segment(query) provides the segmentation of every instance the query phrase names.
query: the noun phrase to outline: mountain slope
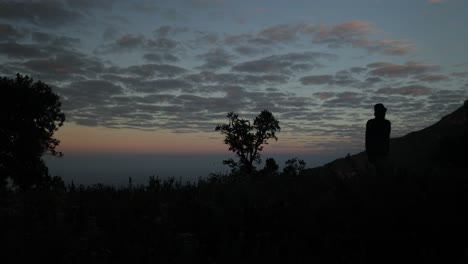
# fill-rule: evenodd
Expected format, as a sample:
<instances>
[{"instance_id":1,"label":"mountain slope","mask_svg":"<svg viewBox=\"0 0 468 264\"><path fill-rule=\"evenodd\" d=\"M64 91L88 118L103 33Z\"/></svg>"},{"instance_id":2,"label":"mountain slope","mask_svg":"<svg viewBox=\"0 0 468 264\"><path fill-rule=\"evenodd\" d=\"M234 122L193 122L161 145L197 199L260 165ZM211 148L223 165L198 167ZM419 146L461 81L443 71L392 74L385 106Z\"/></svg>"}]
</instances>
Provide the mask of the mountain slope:
<instances>
[{"instance_id":1,"label":"mountain slope","mask_svg":"<svg viewBox=\"0 0 468 264\"><path fill-rule=\"evenodd\" d=\"M447 168L453 168L465 170L468 168L468 99L462 106L452 113L444 117L438 122L430 126L419 131L413 132L398 138L392 138L390 141L390 154L389 161L393 169L404 169L410 171L426 171L437 170ZM320 170L336 173L345 177L352 176L363 172L365 173L369 168L365 151L345 158L338 159L323 166ZM318 168L310 170L316 172Z\"/></svg>"}]
</instances>

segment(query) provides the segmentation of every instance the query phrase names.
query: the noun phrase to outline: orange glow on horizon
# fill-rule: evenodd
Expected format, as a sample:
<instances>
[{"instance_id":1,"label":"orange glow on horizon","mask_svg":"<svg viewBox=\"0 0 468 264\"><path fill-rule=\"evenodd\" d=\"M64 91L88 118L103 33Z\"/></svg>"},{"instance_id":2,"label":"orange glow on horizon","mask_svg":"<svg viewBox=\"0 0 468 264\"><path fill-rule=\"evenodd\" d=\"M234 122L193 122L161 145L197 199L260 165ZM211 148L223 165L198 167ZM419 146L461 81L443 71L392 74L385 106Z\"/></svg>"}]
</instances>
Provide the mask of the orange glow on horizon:
<instances>
[{"instance_id":1,"label":"orange glow on horizon","mask_svg":"<svg viewBox=\"0 0 468 264\"><path fill-rule=\"evenodd\" d=\"M64 153L128 153L141 154L145 153L164 154L190 153L199 154L223 154L232 153L224 143L222 135L216 132L201 133L174 133L170 131L146 131L131 129L112 129L101 127L92 127L82 126L71 123L67 123L56 132L55 137L61 141L58 150ZM320 149L305 148L299 141L286 140L281 138L277 141L271 140L268 144L264 146L263 154L273 153L310 154L324 151Z\"/></svg>"},{"instance_id":2,"label":"orange glow on horizon","mask_svg":"<svg viewBox=\"0 0 468 264\"><path fill-rule=\"evenodd\" d=\"M219 139L215 139L216 133L211 134L207 136L206 133L182 134L172 133L168 131L146 131L126 129L113 129L98 127L88 127L71 124L65 124L54 136L61 141L58 149L63 152L82 152L105 153L221 153L226 152L227 148L222 142L222 138L219 134Z\"/></svg>"}]
</instances>

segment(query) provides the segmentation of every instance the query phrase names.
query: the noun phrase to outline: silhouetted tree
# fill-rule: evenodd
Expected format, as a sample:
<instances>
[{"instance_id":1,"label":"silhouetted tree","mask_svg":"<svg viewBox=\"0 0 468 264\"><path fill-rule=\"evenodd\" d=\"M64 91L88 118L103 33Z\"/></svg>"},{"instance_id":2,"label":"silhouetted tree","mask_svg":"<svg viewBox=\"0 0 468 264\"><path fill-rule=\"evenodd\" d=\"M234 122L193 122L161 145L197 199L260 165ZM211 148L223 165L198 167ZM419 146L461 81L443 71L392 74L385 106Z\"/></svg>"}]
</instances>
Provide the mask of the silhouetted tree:
<instances>
[{"instance_id":1,"label":"silhouetted tree","mask_svg":"<svg viewBox=\"0 0 468 264\"><path fill-rule=\"evenodd\" d=\"M265 165L263 169L260 171L262 175L267 176L274 176L278 175L278 171L279 167L275 160L272 158L267 158L265 161Z\"/></svg>"},{"instance_id":2,"label":"silhouetted tree","mask_svg":"<svg viewBox=\"0 0 468 264\"><path fill-rule=\"evenodd\" d=\"M58 95L53 92L50 86L40 81L33 82L32 78L18 74L14 79L4 77L0 78L0 173L1 181L0 185L4 186L7 178L10 177L14 184L24 189L39 182L43 177L48 175L48 170L42 158L43 154L48 154L61 157L62 153L55 150L60 141L53 137L54 133L61 126L65 120L65 115L60 111L61 103Z\"/></svg>"},{"instance_id":3,"label":"silhouetted tree","mask_svg":"<svg viewBox=\"0 0 468 264\"><path fill-rule=\"evenodd\" d=\"M254 168L253 163L255 162L260 163L260 151L262 151L264 145L268 144L268 140L272 138L277 139L275 132L280 130L279 121L267 110L263 110L254 120L252 125L248 120L239 118L238 115L232 112L228 113L227 118L230 120L228 124L217 125L215 129L225 135L224 143L229 145L229 150L236 153L239 158L238 163L231 159L222 162L234 169L238 168L240 171L250 173Z\"/></svg>"},{"instance_id":4,"label":"silhouetted tree","mask_svg":"<svg viewBox=\"0 0 468 264\"><path fill-rule=\"evenodd\" d=\"M285 176L291 177L295 177L299 175L305 168L306 164L304 160L301 160L296 157L291 159L290 159L285 162L285 166L282 174Z\"/></svg>"}]
</instances>

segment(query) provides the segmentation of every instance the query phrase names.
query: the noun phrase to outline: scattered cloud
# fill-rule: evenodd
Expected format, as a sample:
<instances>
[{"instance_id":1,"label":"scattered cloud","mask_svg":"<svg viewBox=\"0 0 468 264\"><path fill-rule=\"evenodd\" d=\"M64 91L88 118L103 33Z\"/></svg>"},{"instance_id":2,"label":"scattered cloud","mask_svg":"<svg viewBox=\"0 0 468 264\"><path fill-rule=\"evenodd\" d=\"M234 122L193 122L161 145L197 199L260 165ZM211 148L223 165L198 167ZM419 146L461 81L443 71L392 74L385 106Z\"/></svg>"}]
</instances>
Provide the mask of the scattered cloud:
<instances>
[{"instance_id":1,"label":"scattered cloud","mask_svg":"<svg viewBox=\"0 0 468 264\"><path fill-rule=\"evenodd\" d=\"M325 60L327 61L335 59L336 55L327 53L315 52L305 52L301 53L289 53L282 55L274 55L255 60L243 62L232 67L233 71L259 73L282 73L286 74L291 72L295 72L303 70L310 70L310 69L322 66L321 61Z\"/></svg>"},{"instance_id":2,"label":"scattered cloud","mask_svg":"<svg viewBox=\"0 0 468 264\"><path fill-rule=\"evenodd\" d=\"M207 71L203 71L199 73L191 74L186 76L186 80L187 80L195 84L201 85L199 91L203 91L205 86L202 85L234 85L237 84L242 85L255 86L267 84L275 85L276 84L282 84L287 82L289 78L285 75L263 74L258 75L250 74L228 73L218 73Z\"/></svg>"},{"instance_id":3,"label":"scattered cloud","mask_svg":"<svg viewBox=\"0 0 468 264\"><path fill-rule=\"evenodd\" d=\"M425 74L429 72L432 72L440 70L440 66L430 65L416 62L410 61L405 64L401 65L385 62L381 62L369 64L366 66L371 69L370 72L371 75L385 77L404 77Z\"/></svg>"},{"instance_id":4,"label":"scattered cloud","mask_svg":"<svg viewBox=\"0 0 468 264\"><path fill-rule=\"evenodd\" d=\"M174 49L178 44L178 42L172 39L159 37L157 38L148 38L143 35L139 34L124 34L117 38L113 43L109 44L102 45L96 49L95 53L100 54L116 53L124 51L144 50L145 51L163 51L167 52Z\"/></svg>"},{"instance_id":5,"label":"scattered cloud","mask_svg":"<svg viewBox=\"0 0 468 264\"><path fill-rule=\"evenodd\" d=\"M129 48L127 49L133 48L140 47L144 45L146 41L146 38L142 35L136 35L126 34L128 35L124 35L117 39L115 42L116 47L121 48Z\"/></svg>"},{"instance_id":6,"label":"scattered cloud","mask_svg":"<svg viewBox=\"0 0 468 264\"><path fill-rule=\"evenodd\" d=\"M433 4L439 4L444 2L447 0L428 0L428 3Z\"/></svg>"},{"instance_id":7,"label":"scattered cloud","mask_svg":"<svg viewBox=\"0 0 468 264\"><path fill-rule=\"evenodd\" d=\"M297 34L305 32L304 29L304 25L301 24L297 25L285 24L281 24L261 30L257 35L257 37L265 40L264 44L265 43L280 42L288 42L297 39Z\"/></svg>"},{"instance_id":8,"label":"scattered cloud","mask_svg":"<svg viewBox=\"0 0 468 264\"><path fill-rule=\"evenodd\" d=\"M32 40L37 43L44 45L49 45L62 48L66 48L77 47L81 42L80 38L75 38L61 35L57 35L43 32L35 31L37 32L32 32L31 37Z\"/></svg>"},{"instance_id":9,"label":"scattered cloud","mask_svg":"<svg viewBox=\"0 0 468 264\"><path fill-rule=\"evenodd\" d=\"M300 79L301 83L304 85L314 85L329 84L333 82L333 76L331 75L312 75L308 76L305 76Z\"/></svg>"},{"instance_id":10,"label":"scattered cloud","mask_svg":"<svg viewBox=\"0 0 468 264\"><path fill-rule=\"evenodd\" d=\"M301 39L308 39L315 44L322 44L335 49L347 47L360 48L372 52L382 53L386 55L403 56L409 54L416 49L416 45L407 40L385 39L378 39L377 37L380 32L371 22L365 21L348 21L339 24L331 25L303 23L299 24L281 24L266 28L256 33L250 33L226 36L224 42L228 45L253 46L260 46L264 47L282 43L285 44Z\"/></svg>"},{"instance_id":11,"label":"scattered cloud","mask_svg":"<svg viewBox=\"0 0 468 264\"><path fill-rule=\"evenodd\" d=\"M156 37L162 38L166 38L175 36L182 33L186 33L190 31L190 29L186 27L177 27L169 25L163 25L154 30L153 33L154 33Z\"/></svg>"},{"instance_id":12,"label":"scattered cloud","mask_svg":"<svg viewBox=\"0 0 468 264\"><path fill-rule=\"evenodd\" d=\"M461 84L460 90L445 90L423 86L445 81L463 80L468 74L465 70L446 74L440 66L411 61L401 64L401 58L412 54L417 48L411 40L381 38L382 32L371 22L358 20L329 25L307 23L281 24L232 35L167 24L131 32L129 19L110 14L93 18L95 10L110 10L120 5L127 6L130 13L170 15L172 11L152 2L127 3L116 1L67 1L0 2L0 55L3 60L0 73L10 75L21 72L53 84L64 100L64 107L69 121L82 125L140 129L168 129L178 133L212 131L218 120L224 119L226 112L237 111L251 118L266 108L280 116L286 133L311 132L330 137L344 137L357 134L366 117L356 112L371 108L376 101L384 102L398 114L403 110L416 111L424 107L440 112L448 109L443 103L454 104L466 95ZM331 68L344 58L337 56L342 48L358 49L371 57L377 55L382 61L343 69ZM64 34L63 28L71 29L92 18L106 21L98 33L102 45L88 42L81 31L71 30ZM203 9L225 5L224 1L193 1L193 7ZM349 125L335 125L332 121L347 121ZM112 59L117 54L119 58L118 67ZM90 54L89 49L96 51Z\"/></svg>"},{"instance_id":13,"label":"scattered cloud","mask_svg":"<svg viewBox=\"0 0 468 264\"><path fill-rule=\"evenodd\" d=\"M330 98L334 96L336 94L332 92L315 92L317 93L312 94L317 97L321 100L325 100Z\"/></svg>"},{"instance_id":14,"label":"scattered cloud","mask_svg":"<svg viewBox=\"0 0 468 264\"><path fill-rule=\"evenodd\" d=\"M56 1L26 1L22 2L12 1L0 1L0 19L11 21L16 21L27 22L35 25L49 27L53 28L71 25L79 21L83 16L78 12L68 9L62 2Z\"/></svg>"},{"instance_id":15,"label":"scattered cloud","mask_svg":"<svg viewBox=\"0 0 468 264\"><path fill-rule=\"evenodd\" d=\"M382 45L378 46L377 45L377 50L382 50L382 54L383 53L387 55L397 55L401 56L409 54L415 50L416 46L415 44L399 44L391 45L383 43L380 44Z\"/></svg>"},{"instance_id":16,"label":"scattered cloud","mask_svg":"<svg viewBox=\"0 0 468 264\"><path fill-rule=\"evenodd\" d=\"M331 26L321 26L319 29L314 41L318 43L324 43L334 48L338 48L344 45L349 44L356 46L361 46L366 45L365 37L370 34L376 32L372 24L372 23L364 21L350 21Z\"/></svg>"},{"instance_id":17,"label":"scattered cloud","mask_svg":"<svg viewBox=\"0 0 468 264\"><path fill-rule=\"evenodd\" d=\"M119 70L120 73L127 74L132 74L142 78L159 77L172 77L186 72L187 70L183 68L171 65L165 64L143 64L141 65L135 65L124 68Z\"/></svg>"},{"instance_id":18,"label":"scattered cloud","mask_svg":"<svg viewBox=\"0 0 468 264\"><path fill-rule=\"evenodd\" d=\"M0 22L0 41L6 41L4 40L10 41L19 39L24 37L25 33L18 30L16 28L9 24L1 24Z\"/></svg>"},{"instance_id":19,"label":"scattered cloud","mask_svg":"<svg viewBox=\"0 0 468 264\"><path fill-rule=\"evenodd\" d=\"M5 43L0 43L0 54L9 58L21 59L42 58L47 57L48 55L44 50L40 48L35 45L21 44L19 44L15 42L9 42Z\"/></svg>"},{"instance_id":20,"label":"scattered cloud","mask_svg":"<svg viewBox=\"0 0 468 264\"><path fill-rule=\"evenodd\" d=\"M419 85L409 85L411 86L407 86L396 88L392 88L388 87L382 88L376 91L376 93L380 94L393 95L393 94L398 95L402 95L417 96L426 95L430 94L433 89L425 86Z\"/></svg>"},{"instance_id":21,"label":"scattered cloud","mask_svg":"<svg viewBox=\"0 0 468 264\"><path fill-rule=\"evenodd\" d=\"M322 105L325 107L348 107L355 108L359 107L366 97L365 94L353 92L341 92L333 94L335 96L324 101Z\"/></svg>"},{"instance_id":22,"label":"scattered cloud","mask_svg":"<svg viewBox=\"0 0 468 264\"><path fill-rule=\"evenodd\" d=\"M249 56L261 54L265 52L266 50L245 45L241 45L234 48L234 50L238 53L245 56Z\"/></svg>"},{"instance_id":23,"label":"scattered cloud","mask_svg":"<svg viewBox=\"0 0 468 264\"><path fill-rule=\"evenodd\" d=\"M99 58L91 57L81 53L69 51L62 51L54 55L36 59L30 59L16 64L19 66L24 68L21 70L27 72L38 78L39 76L42 81L59 81L76 80L76 78L95 78L98 74L106 71L106 66Z\"/></svg>"},{"instance_id":24,"label":"scattered cloud","mask_svg":"<svg viewBox=\"0 0 468 264\"><path fill-rule=\"evenodd\" d=\"M178 62L180 59L178 57L172 54L168 53L147 53L143 55L143 58L148 61L155 62L173 62L171 63Z\"/></svg>"},{"instance_id":25,"label":"scattered cloud","mask_svg":"<svg viewBox=\"0 0 468 264\"><path fill-rule=\"evenodd\" d=\"M198 58L205 61L206 62L197 68L199 68L203 70L211 70L220 69L225 67L230 66L234 63L232 61L235 57L226 51L227 50L221 49L212 49L206 53L198 55L197 54L197 58Z\"/></svg>"},{"instance_id":26,"label":"scattered cloud","mask_svg":"<svg viewBox=\"0 0 468 264\"><path fill-rule=\"evenodd\" d=\"M468 77L468 71L462 71L460 72L455 72L451 73L452 76L459 77Z\"/></svg>"},{"instance_id":27,"label":"scattered cloud","mask_svg":"<svg viewBox=\"0 0 468 264\"><path fill-rule=\"evenodd\" d=\"M449 79L449 77L445 75L425 75L421 76L418 76L417 79L421 81L430 82L435 82L444 81Z\"/></svg>"}]
</instances>

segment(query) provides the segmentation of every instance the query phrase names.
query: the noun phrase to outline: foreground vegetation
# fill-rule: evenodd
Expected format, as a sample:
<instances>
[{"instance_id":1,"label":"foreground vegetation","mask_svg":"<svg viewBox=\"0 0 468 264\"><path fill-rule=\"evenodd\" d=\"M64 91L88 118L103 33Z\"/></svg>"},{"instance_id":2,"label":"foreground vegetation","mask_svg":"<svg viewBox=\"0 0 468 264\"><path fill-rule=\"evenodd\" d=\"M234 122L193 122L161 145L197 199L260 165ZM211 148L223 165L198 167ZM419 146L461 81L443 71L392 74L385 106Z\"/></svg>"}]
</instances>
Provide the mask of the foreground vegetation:
<instances>
[{"instance_id":1,"label":"foreground vegetation","mask_svg":"<svg viewBox=\"0 0 468 264\"><path fill-rule=\"evenodd\" d=\"M212 175L195 183L184 183L171 179L150 178L147 185L116 188L99 184L92 186L65 186L59 178L53 178L27 191L2 189L0 200L2 263L8 263L33 260L43 263L243 263L263 262L276 263L394 263L405 260L415 263L462 263L466 258L468 228L466 210L468 199L468 178L455 170L444 169L444 173L408 174L400 170L384 177L362 173L349 178L341 178L323 167L289 174L273 175L264 173L219 175Z\"/></svg>"}]
</instances>

